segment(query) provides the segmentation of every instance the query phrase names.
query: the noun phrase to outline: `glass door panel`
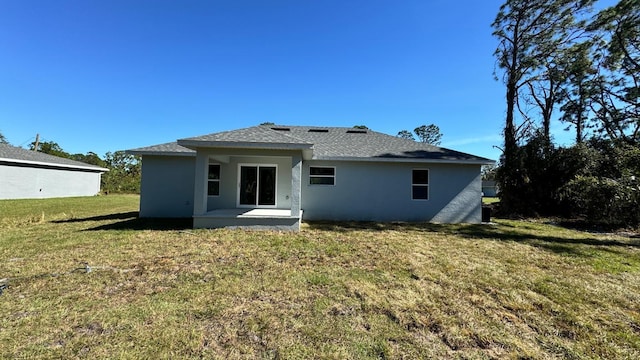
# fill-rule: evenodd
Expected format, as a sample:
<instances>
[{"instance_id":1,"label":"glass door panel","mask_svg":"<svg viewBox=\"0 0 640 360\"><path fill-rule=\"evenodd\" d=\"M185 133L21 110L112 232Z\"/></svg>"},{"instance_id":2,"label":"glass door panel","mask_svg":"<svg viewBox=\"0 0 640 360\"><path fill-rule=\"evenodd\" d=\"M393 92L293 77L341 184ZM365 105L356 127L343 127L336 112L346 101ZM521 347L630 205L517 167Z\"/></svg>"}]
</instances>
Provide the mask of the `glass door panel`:
<instances>
[{"instance_id":1,"label":"glass door panel","mask_svg":"<svg viewBox=\"0 0 640 360\"><path fill-rule=\"evenodd\" d=\"M276 167L259 167L258 199L258 205L276 205Z\"/></svg>"},{"instance_id":2,"label":"glass door panel","mask_svg":"<svg viewBox=\"0 0 640 360\"><path fill-rule=\"evenodd\" d=\"M256 205L257 191L257 167L241 166L240 173L240 178L239 201L240 205Z\"/></svg>"}]
</instances>

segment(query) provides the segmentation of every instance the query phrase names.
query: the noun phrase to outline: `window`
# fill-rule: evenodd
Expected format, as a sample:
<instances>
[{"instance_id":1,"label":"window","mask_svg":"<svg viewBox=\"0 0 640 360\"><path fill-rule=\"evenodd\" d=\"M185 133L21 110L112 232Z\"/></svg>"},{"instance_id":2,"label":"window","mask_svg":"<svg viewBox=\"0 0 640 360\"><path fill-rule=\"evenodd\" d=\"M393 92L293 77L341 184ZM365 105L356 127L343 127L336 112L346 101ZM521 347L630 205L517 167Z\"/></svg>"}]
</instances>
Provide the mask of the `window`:
<instances>
[{"instance_id":1,"label":"window","mask_svg":"<svg viewBox=\"0 0 640 360\"><path fill-rule=\"evenodd\" d=\"M220 164L209 164L208 171L208 191L207 189L208 196L220 196Z\"/></svg>"},{"instance_id":2,"label":"window","mask_svg":"<svg viewBox=\"0 0 640 360\"><path fill-rule=\"evenodd\" d=\"M429 196L429 170L425 169L413 169L412 176L412 200L428 200Z\"/></svg>"},{"instance_id":3,"label":"window","mask_svg":"<svg viewBox=\"0 0 640 360\"><path fill-rule=\"evenodd\" d=\"M309 184L312 185L335 185L335 167L310 167L310 171Z\"/></svg>"}]
</instances>

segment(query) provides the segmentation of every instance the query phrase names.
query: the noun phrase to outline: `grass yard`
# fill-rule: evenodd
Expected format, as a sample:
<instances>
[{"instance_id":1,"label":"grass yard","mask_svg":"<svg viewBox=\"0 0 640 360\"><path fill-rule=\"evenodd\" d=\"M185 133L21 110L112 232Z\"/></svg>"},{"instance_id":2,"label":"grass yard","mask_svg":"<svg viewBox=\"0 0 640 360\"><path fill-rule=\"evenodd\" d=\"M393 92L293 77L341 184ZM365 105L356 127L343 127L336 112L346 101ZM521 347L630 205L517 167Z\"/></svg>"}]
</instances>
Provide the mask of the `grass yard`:
<instances>
[{"instance_id":1,"label":"grass yard","mask_svg":"<svg viewBox=\"0 0 640 360\"><path fill-rule=\"evenodd\" d=\"M490 204L494 204L500 202L500 198L498 197L483 197L482 199L482 203L487 205Z\"/></svg>"},{"instance_id":2,"label":"grass yard","mask_svg":"<svg viewBox=\"0 0 640 360\"><path fill-rule=\"evenodd\" d=\"M137 196L111 196L44 200L0 201L0 280L8 285L0 297L0 358L168 358L351 359L411 358L640 359L640 239L580 232L538 222L497 220L495 225L304 224L299 234L229 230L193 230L182 221L141 221L136 218Z\"/></svg>"}]
</instances>

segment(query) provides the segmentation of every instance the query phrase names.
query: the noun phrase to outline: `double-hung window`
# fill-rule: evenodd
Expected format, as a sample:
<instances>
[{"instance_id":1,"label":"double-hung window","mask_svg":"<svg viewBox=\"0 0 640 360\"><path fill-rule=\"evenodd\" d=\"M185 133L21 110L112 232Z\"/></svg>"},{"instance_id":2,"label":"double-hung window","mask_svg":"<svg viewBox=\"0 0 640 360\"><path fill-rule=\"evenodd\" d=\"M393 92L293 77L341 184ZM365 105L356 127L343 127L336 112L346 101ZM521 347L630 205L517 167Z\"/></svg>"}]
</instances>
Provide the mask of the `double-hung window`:
<instances>
[{"instance_id":1,"label":"double-hung window","mask_svg":"<svg viewBox=\"0 0 640 360\"><path fill-rule=\"evenodd\" d=\"M413 169L412 174L412 200L429 200L429 169Z\"/></svg>"},{"instance_id":2,"label":"double-hung window","mask_svg":"<svg viewBox=\"0 0 640 360\"><path fill-rule=\"evenodd\" d=\"M208 196L220 196L220 164L209 164L208 169L208 181L207 192Z\"/></svg>"},{"instance_id":3,"label":"double-hung window","mask_svg":"<svg viewBox=\"0 0 640 360\"><path fill-rule=\"evenodd\" d=\"M335 185L335 179L336 171L335 167L321 167L311 166L310 168L309 185Z\"/></svg>"}]
</instances>

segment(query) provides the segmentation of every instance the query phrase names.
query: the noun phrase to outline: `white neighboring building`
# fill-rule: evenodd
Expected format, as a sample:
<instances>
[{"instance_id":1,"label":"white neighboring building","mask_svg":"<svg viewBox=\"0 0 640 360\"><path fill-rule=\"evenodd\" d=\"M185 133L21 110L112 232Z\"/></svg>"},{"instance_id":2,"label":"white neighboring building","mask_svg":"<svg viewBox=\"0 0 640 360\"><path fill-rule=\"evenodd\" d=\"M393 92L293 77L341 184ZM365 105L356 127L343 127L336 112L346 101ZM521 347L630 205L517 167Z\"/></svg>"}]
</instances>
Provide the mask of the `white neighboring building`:
<instances>
[{"instance_id":1,"label":"white neighboring building","mask_svg":"<svg viewBox=\"0 0 640 360\"><path fill-rule=\"evenodd\" d=\"M59 197L92 196L100 192L101 175L109 169L68 159L28 150L5 144L0 144L0 199L54 198Z\"/></svg>"}]
</instances>

